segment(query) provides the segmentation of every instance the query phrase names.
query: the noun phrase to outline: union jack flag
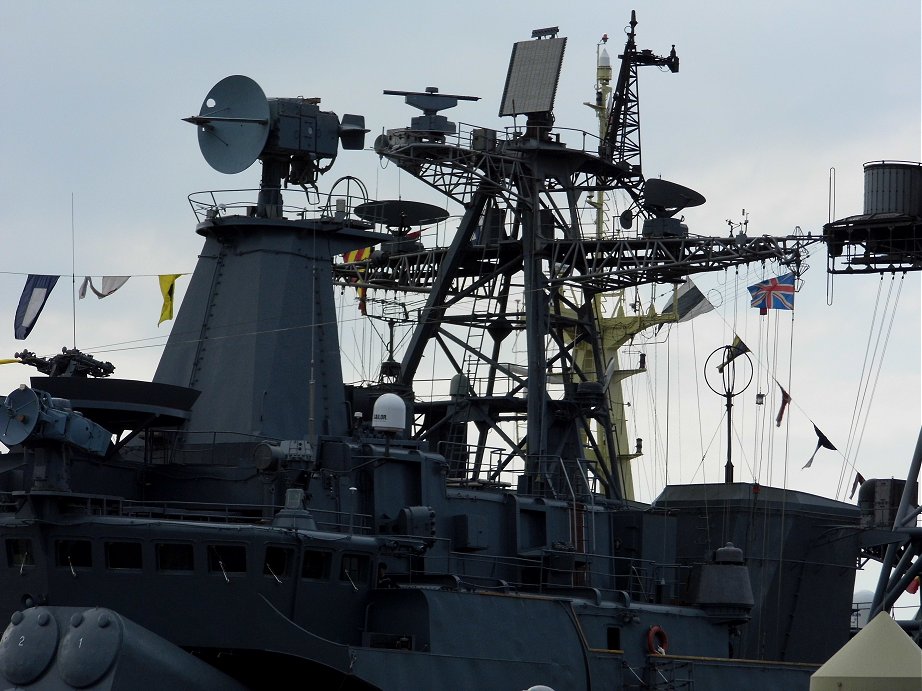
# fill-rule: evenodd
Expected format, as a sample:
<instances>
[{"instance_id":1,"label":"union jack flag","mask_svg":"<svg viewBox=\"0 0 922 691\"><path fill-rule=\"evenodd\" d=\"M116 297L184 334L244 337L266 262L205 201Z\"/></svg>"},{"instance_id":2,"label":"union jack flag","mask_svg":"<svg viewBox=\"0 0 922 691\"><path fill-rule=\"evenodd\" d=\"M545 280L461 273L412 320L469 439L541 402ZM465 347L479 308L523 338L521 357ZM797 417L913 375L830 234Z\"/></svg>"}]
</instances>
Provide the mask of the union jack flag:
<instances>
[{"instance_id":1,"label":"union jack flag","mask_svg":"<svg viewBox=\"0 0 922 691\"><path fill-rule=\"evenodd\" d=\"M751 306L760 308L760 314L765 315L768 309L777 309L794 310L795 277L793 272L785 275L767 280L748 287L752 297Z\"/></svg>"}]
</instances>

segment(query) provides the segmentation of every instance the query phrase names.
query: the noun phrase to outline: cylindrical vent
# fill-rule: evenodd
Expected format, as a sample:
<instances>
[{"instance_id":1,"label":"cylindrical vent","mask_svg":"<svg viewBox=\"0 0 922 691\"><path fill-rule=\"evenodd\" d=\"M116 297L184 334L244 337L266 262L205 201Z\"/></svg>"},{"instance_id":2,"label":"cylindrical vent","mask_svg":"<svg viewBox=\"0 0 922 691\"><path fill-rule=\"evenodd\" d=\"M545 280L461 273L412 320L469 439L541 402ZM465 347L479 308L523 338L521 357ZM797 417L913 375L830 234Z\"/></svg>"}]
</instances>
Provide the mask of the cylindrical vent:
<instances>
[{"instance_id":1,"label":"cylindrical vent","mask_svg":"<svg viewBox=\"0 0 922 691\"><path fill-rule=\"evenodd\" d=\"M913 162L877 161L864 164L864 214L887 213L895 213L922 217L922 164Z\"/></svg>"}]
</instances>

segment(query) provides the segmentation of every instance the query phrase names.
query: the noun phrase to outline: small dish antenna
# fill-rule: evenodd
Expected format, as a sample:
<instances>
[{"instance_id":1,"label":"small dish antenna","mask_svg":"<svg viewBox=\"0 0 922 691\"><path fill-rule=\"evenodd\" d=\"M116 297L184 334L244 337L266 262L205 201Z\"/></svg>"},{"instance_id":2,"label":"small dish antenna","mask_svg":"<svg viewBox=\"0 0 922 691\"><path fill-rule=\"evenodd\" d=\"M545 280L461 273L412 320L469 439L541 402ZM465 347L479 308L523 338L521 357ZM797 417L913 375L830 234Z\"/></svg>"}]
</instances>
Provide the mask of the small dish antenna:
<instances>
[{"instance_id":1,"label":"small dish antenna","mask_svg":"<svg viewBox=\"0 0 922 691\"><path fill-rule=\"evenodd\" d=\"M40 406L38 398L32 390L26 387L21 387L8 394L0 408L0 440L7 446L14 446L23 442L31 435L39 420Z\"/></svg>"},{"instance_id":2,"label":"small dish antenna","mask_svg":"<svg viewBox=\"0 0 922 691\"><path fill-rule=\"evenodd\" d=\"M704 196L692 189L663 179L653 178L645 181L643 193L643 208L657 217L671 217L683 209L704 204L706 200Z\"/></svg>"},{"instance_id":3,"label":"small dish antenna","mask_svg":"<svg viewBox=\"0 0 922 691\"><path fill-rule=\"evenodd\" d=\"M225 77L209 91L202 104L199 115L183 119L197 126L200 150L211 167L224 174L236 174L249 168L262 153L270 133L270 110L268 101L261 87L251 78L240 75Z\"/></svg>"}]
</instances>

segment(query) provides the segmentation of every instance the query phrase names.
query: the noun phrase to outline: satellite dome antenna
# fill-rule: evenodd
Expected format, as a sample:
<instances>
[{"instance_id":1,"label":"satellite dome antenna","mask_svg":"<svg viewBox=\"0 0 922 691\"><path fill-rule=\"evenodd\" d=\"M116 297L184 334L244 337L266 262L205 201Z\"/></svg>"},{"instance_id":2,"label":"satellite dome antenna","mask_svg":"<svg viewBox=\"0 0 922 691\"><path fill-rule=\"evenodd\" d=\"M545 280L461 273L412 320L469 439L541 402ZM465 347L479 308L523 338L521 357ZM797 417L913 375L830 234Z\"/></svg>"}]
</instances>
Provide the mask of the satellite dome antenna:
<instances>
[{"instance_id":1,"label":"satellite dome antenna","mask_svg":"<svg viewBox=\"0 0 922 691\"><path fill-rule=\"evenodd\" d=\"M317 98L267 98L255 80L241 75L233 75L221 80L208 92L198 115L183 119L197 126L200 149L205 159L214 169L227 174L235 174L248 169L257 158L263 162L257 216L267 218L282 218L282 182L303 186L315 184L318 176L330 167L320 167L321 159L335 159L341 139L344 149L363 149L365 132L364 116L345 114L341 121L335 113L320 111Z\"/></svg>"}]
</instances>

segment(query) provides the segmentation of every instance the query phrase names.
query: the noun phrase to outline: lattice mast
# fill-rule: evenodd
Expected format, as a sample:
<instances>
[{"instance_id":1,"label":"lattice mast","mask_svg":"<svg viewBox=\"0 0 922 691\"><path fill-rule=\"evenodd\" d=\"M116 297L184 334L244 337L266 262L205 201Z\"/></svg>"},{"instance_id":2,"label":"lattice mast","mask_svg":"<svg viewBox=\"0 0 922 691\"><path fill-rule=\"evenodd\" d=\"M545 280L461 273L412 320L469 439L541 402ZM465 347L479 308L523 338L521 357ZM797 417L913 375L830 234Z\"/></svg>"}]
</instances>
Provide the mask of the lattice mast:
<instances>
[{"instance_id":1,"label":"lattice mast","mask_svg":"<svg viewBox=\"0 0 922 691\"><path fill-rule=\"evenodd\" d=\"M642 170L640 136L640 121L637 68L641 66L651 66L667 67L673 74L679 71L679 59L673 45L669 55L665 57L655 55L651 50L637 50L635 41L636 13L632 10L624 53L619 56L621 63L617 82L613 92L612 103L600 153L602 158L623 168L626 174L622 181L624 188L639 207L642 195L644 179Z\"/></svg>"}]
</instances>

